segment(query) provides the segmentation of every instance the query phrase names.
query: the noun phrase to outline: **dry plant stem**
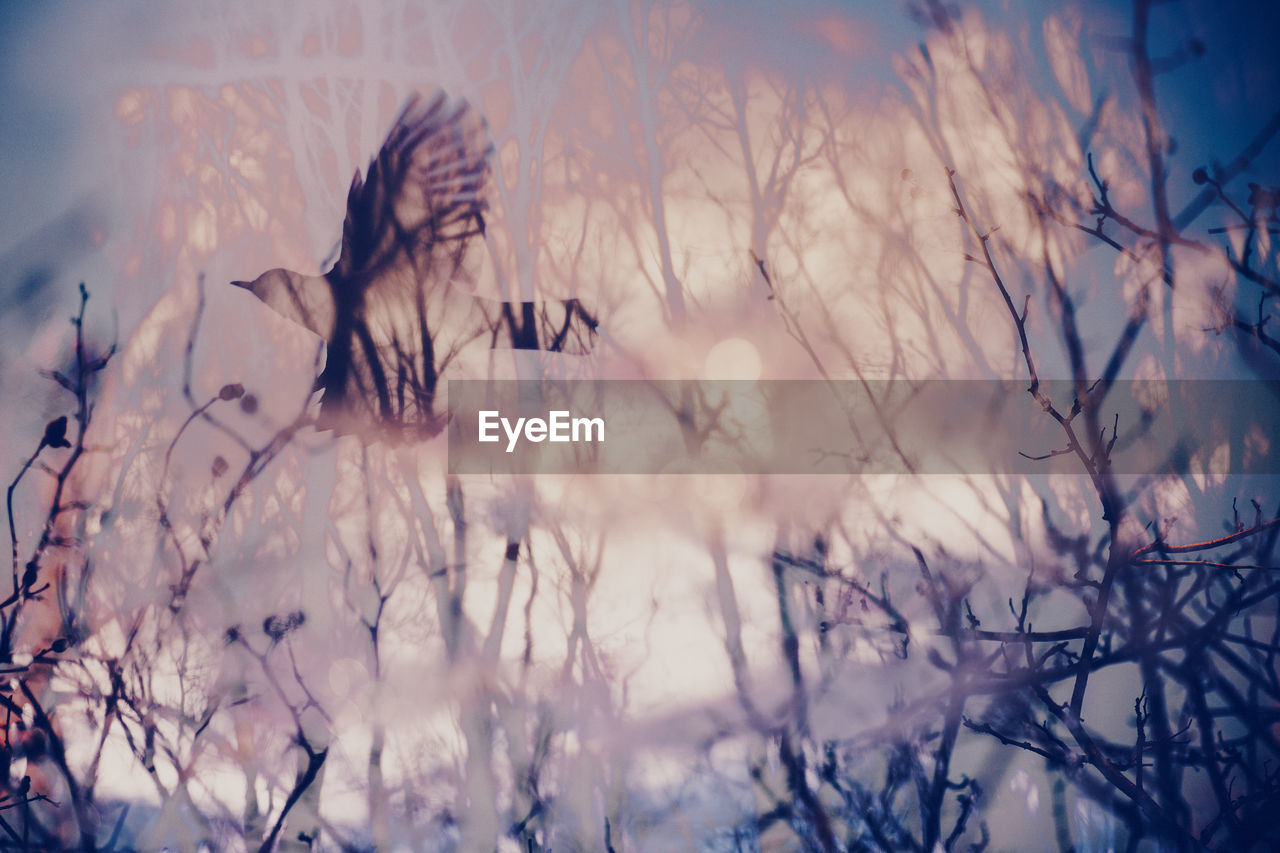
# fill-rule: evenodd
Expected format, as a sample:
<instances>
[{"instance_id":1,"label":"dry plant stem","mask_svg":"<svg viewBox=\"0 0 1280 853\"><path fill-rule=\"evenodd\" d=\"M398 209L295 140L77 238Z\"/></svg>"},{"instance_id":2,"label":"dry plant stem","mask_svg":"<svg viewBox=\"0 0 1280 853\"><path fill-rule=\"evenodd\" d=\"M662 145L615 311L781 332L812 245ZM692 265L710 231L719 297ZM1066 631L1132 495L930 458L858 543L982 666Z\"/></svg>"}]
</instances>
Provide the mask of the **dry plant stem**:
<instances>
[{"instance_id":1,"label":"dry plant stem","mask_svg":"<svg viewBox=\"0 0 1280 853\"><path fill-rule=\"evenodd\" d=\"M204 279L202 274L197 283L197 302L184 352L183 371L183 394L192 410L170 442L165 455L165 473L177 443L187 428L196 418L200 418L239 444L247 454L247 459L235 481L222 501L215 516L205 520L209 528L203 536L211 543L227 518L232 507L243 492L292 441L299 430L313 423L307 412L307 399L302 400L298 415L281 427L260 447L255 447L238 432L212 415L209 410L224 397L220 395L202 403L196 403L192 388L195 347L201 325L205 303ZM205 560L187 557L169 518L168 508L162 489L157 493L157 504L160 515L160 526L172 543L182 565L179 582L174 586L169 608L175 612L182 608L194 577ZM317 363L323 352L321 347L317 352Z\"/></svg>"},{"instance_id":2,"label":"dry plant stem","mask_svg":"<svg viewBox=\"0 0 1280 853\"><path fill-rule=\"evenodd\" d=\"M1078 438L1071 421L1083 409L1087 418L1095 421L1088 432L1096 436L1096 406L1088 393L1082 401L1078 396L1069 414L1063 415L1041 388L1026 329L1026 309L1019 313L991 255L989 243L992 231L982 232L966 210L955 181L955 170L947 169L947 175L957 212L982 247L982 261L1003 298L1017 332L1023 356L1031 381L1028 391L1042 408L1061 426L1066 436L1069 450L1075 455L1087 472L1102 505L1104 520L1108 522L1113 544L1118 531L1123 507L1110 475L1108 455L1094 440L1092 449L1087 451ZM1071 700L1071 711L1078 716L1084 699L1093 655L1096 651L1115 578L1126 562L1118 548L1113 546L1110 550L1107 565L1094 602L1090 610L1090 628L1084 642L1079 669ZM1126 331L1117 352L1137 334Z\"/></svg>"},{"instance_id":3,"label":"dry plant stem","mask_svg":"<svg viewBox=\"0 0 1280 853\"><path fill-rule=\"evenodd\" d=\"M40 538L28 563L38 568L41 555L54 541L54 524L65 510L85 508L81 505L64 503L63 496L68 478L81 457L89 450L83 441L94 409L88 399L89 389L93 376L105 368L116 349L114 344L101 356L90 358L86 349L83 325L89 293L83 282L79 287L80 302L77 314L70 320L75 329L75 377L68 377L58 371L48 371L44 375L75 396L75 430L69 453L54 475L55 487ZM13 591L0 605L0 609L20 602L23 592L18 581L19 545L13 509L13 497L19 483L48 444L45 436L8 487L6 504L11 540ZM4 649L8 649L11 638L11 621L6 620ZM46 587L31 589L32 584L27 584L26 594L37 594Z\"/></svg>"},{"instance_id":4,"label":"dry plant stem","mask_svg":"<svg viewBox=\"0 0 1280 853\"><path fill-rule=\"evenodd\" d=\"M956 184L954 170L946 170L957 213L982 249L981 258L966 256L985 267L1002 298L1017 332L1020 348L1031 382L1028 390L1043 410L1062 426L1069 447L1088 473L1101 504L1110 536L1105 569L1093 601L1089 604L1089 624L1074 671L1074 681L1070 701L1063 707L1040 686L1033 687L1042 703L1063 723L1089 760L1115 788L1135 802L1160 830L1182 840L1182 844L1197 843L1182 826L1177 814L1180 799L1174 777L1163 689L1155 681L1155 660L1149 647L1141 646L1136 653L1154 707L1151 715L1157 752L1157 777L1162 803L1155 800L1106 758L1082 723L1081 714L1090 674L1099 666L1095 658L1118 577L1126 576L1127 597L1132 604L1135 636L1145 637L1147 630L1138 580L1127 575L1132 560L1115 539L1126 508L1110 474L1110 452L1115 440L1104 444L1105 433L1097 427L1097 402L1102 398L1124 360L1145 317L1145 311L1135 314L1117 342L1102 382L1085 389L1087 376L1071 303L1047 260L1045 265L1062 317L1062 332L1070 354L1078 396L1069 413L1061 413L1042 391L1026 327L1026 309L1019 313L996 265L989 247L992 231L983 232L968 213ZM1091 439L1087 447L1078 437L1071 422L1080 412L1085 415ZM1028 667L1032 671L1039 669L1027 643Z\"/></svg>"}]
</instances>

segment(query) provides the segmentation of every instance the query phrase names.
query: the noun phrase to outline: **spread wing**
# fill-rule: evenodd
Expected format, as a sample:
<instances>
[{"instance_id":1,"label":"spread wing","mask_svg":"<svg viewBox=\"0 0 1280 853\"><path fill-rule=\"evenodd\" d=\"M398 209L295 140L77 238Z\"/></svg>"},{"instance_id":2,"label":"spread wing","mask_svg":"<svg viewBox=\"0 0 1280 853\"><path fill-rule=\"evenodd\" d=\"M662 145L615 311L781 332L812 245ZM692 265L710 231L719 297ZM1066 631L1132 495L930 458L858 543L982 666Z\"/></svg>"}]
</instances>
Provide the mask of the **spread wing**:
<instances>
[{"instance_id":1,"label":"spread wing","mask_svg":"<svg viewBox=\"0 0 1280 853\"><path fill-rule=\"evenodd\" d=\"M472 275L471 251L483 251L484 219L491 147L485 122L464 102L451 105L442 93L428 101L415 97L407 103L363 177L357 172L349 190L339 258L324 277L309 277L275 269L244 286L279 313L321 335L328 342L326 364L318 384L324 388L319 425L342 432L392 440L431 436L444 427L434 408L439 377L456 355L470 344L582 354L589 351L597 326L595 318L578 300L515 303L493 302L476 298L463 283Z\"/></svg>"},{"instance_id":2,"label":"spread wing","mask_svg":"<svg viewBox=\"0 0 1280 853\"><path fill-rule=\"evenodd\" d=\"M350 188L339 259L326 277L335 309L325 369L320 380L325 390L321 411L321 424L345 432L374 430L386 437L429 435L439 430L433 406L439 374L462 346L484 335L487 320L467 290L453 285L466 274L468 251L484 231L485 192L490 147L483 121L464 103L450 105L442 93L428 102L415 97L408 102L363 178L357 173Z\"/></svg>"}]
</instances>

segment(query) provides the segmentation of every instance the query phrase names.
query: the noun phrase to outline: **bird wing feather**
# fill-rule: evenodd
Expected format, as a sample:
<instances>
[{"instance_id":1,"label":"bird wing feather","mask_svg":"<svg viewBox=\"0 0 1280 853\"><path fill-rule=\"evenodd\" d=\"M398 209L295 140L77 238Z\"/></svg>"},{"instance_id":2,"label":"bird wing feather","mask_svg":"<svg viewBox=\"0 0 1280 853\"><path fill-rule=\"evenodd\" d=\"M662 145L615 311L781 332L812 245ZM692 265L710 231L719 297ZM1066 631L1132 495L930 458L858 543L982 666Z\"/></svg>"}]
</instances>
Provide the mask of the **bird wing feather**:
<instances>
[{"instance_id":1,"label":"bird wing feather","mask_svg":"<svg viewBox=\"0 0 1280 853\"><path fill-rule=\"evenodd\" d=\"M363 175L357 172L350 185L338 259L322 279L274 269L246 287L278 312L325 337L329 347L320 383L324 389L319 425L342 432L393 440L436 434L444 424L434 411L438 378L464 346L481 339L494 348L541 349L580 355L590 350L597 322L578 300L514 303L492 302L475 297L468 287L454 285L470 277L469 251L481 246L492 145L483 119L464 102L451 104L442 92L429 99L411 97Z\"/></svg>"},{"instance_id":2,"label":"bird wing feather","mask_svg":"<svg viewBox=\"0 0 1280 853\"><path fill-rule=\"evenodd\" d=\"M323 381L326 391L321 413L326 424L345 431L375 422L384 433L437 432L439 425L432 409L438 377L452 351L483 334L486 319L467 292L451 285L463 275L468 250L484 230L485 194L491 148L484 123L465 102L450 106L442 93L428 101L415 97L406 104L364 176L357 174L351 183L339 257L328 277L337 311Z\"/></svg>"}]
</instances>

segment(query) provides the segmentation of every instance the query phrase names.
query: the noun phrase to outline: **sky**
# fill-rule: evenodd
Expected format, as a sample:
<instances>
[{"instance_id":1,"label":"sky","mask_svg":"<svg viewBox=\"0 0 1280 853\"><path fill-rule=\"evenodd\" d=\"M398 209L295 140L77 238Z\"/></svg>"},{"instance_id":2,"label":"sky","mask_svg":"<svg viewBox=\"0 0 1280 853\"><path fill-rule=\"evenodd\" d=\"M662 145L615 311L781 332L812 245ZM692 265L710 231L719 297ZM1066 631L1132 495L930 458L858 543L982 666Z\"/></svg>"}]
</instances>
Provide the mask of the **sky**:
<instances>
[{"instance_id":1,"label":"sky","mask_svg":"<svg viewBox=\"0 0 1280 853\"><path fill-rule=\"evenodd\" d=\"M0 4L0 277L0 456L16 471L44 422L68 410L68 400L38 373L64 362L79 280L91 289L88 328L98 347L120 344L101 419L120 431L154 429L152 454L190 413L182 381L211 396L226 382L243 382L263 403L242 420L247 435L261 441L307 397L316 341L225 284L279 265L315 273L332 253L352 172L364 166L408 92L440 85L484 109L495 141L495 197L485 286L590 295L611 342L602 364L616 377L746 371L771 378L812 377L826 364L842 379L862 370L974 378L1019 373L1003 305L966 271L938 149L952 153L976 215L1002 220L1001 240L1034 260L1040 250L1070 271L1085 319L1110 332L1139 274L1093 246L1045 240L1018 215L1025 187L1047 177L1015 168L1020 154L1043 154L1048 179L1087 187L1075 141L1094 104L1109 98L1099 156L1125 209L1150 222L1134 134L1136 112L1125 42L1132 20L1127 4L978 2L957 14L1000 100L993 120L947 40L929 25L931 3L703 2L654 17L646 48L682 60L637 71L628 49L628 3L368 3L224 4L194 8L139 4ZM598 630L606 668L635 669L635 704L652 713L646 743L662 740L661 715L732 700L732 674L720 656L688 654L720 643L720 622L706 618L729 575L751 572L773 529L850 511L849 493L829 484L696 481L634 493L620 483L542 483L539 523L564 517L616 533L611 554L645 555L599 584L614 617ZM1280 108L1280 64L1274 60L1280 10L1241 0L1157 3L1152 13L1152 54L1188 59L1159 77L1156 92L1174 144L1168 156L1173 209L1195 198L1192 170L1232 159ZM994 572L1017 569L1035 520L1017 521L1019 496L941 484L930 508L913 514L918 496L877 480L858 493L871 509L850 520L856 533L892 518L899 540L930 534ZM207 595L230 595L257 564L234 555L267 553L285 576L304 562L288 542L320 564L337 559L321 543L353 533L323 513L334 483L353 474L355 451L317 450L312 480L293 482L295 457L266 479L263 515L245 521L223 553L230 579ZM1179 293L1175 354L1144 338L1144 367L1186 376L1211 344L1202 314L1212 275L1189 259L1192 282ZM172 459L191 538L200 532L210 453L234 454L214 438ZM772 644L769 589L741 593L748 650ZM515 492L478 499L486 536L523 521ZM1234 184L1280 185L1280 142L1273 138ZM405 655L406 707L439 674ZM412 457L379 450L389 504L408 492L394 466ZM565 634L570 605L542 600L542 627ZM681 326L663 289L678 276L694 321ZM920 99L911 74L938 68L937 100ZM201 337L187 349L200 276L205 279ZM1152 513L1173 517L1190 495L1154 496ZM477 578L470 599L503 593L502 576ZM1031 262L1009 274L1019 292L1043 270ZM494 642L516 658L523 638L513 625ZM793 157L803 163L774 197L770 183ZM1082 498L1065 490L1060 505L1088 525ZM324 505L293 532L279 519ZM1014 530L982 527L972 513L997 515ZM938 107L942 132L922 130L929 105ZM119 538L115 558L131 557L138 543ZM1037 294L1031 322L1041 324L1047 299ZM397 601L406 625L420 606ZM411 463L438 474L429 452ZM722 547L715 586L709 549ZM678 95L645 101L646 86ZM797 80L824 99L796 97ZM1045 363L1061 370L1063 354L1047 352ZM1003 616L1003 593L987 603ZM660 208L670 239L657 233Z\"/></svg>"},{"instance_id":2,"label":"sky","mask_svg":"<svg viewBox=\"0 0 1280 853\"><path fill-rule=\"evenodd\" d=\"M26 258L50 255L50 228L78 210L113 235L120 234L119 181L145 176L120 176L119 128L111 113L115 97L132 83L162 80L166 62L158 58L168 31L189 34L192 14L135 2L100 5L6 2L0 5L0 106L7 120L0 124L0 190L9 201L0 212L0 256ZM1280 13L1273 5L1238 1L1185 0L1156 4L1152 17L1154 54L1190 53L1193 37L1203 45L1204 55L1159 77L1158 95L1177 145L1169 164L1175 177L1215 158L1225 162L1243 147L1264 122L1280 84L1273 44ZM846 4L814 1L793 7L794 30L810 33L824 22L846 21L843 30L831 29L831 38L848 49L805 55L804 41L779 35L774 4L747 1L704 4L709 15L720 20L721 44L708 46L729 58L796 69L820 63L823 73L845 80L850 89L875 100L895 78L891 57L912 47L921 37L925 3ZM1126 37L1131 24L1127 4L1010 3L1006 1L975 4L993 27L1027 33L1034 43L1040 40L1039 23L1050 10L1077 9L1086 37L1098 45ZM73 304L71 289L78 275L99 271L97 287L115 293L122 285L108 268L96 268L91 257L102 246L59 246L56 282L68 295L46 299L35 319L45 322L49 303ZM0 299L21 289L23 275L9 264L0 273ZM1253 175L1276 183L1274 147L1258 159ZM1116 72L1125 64L1118 44L1095 53L1089 64L1109 59ZM244 10L233 2L217 13L205 12L211 30ZM147 295L125 309L126 328L159 293L148 286ZM1047 54L1041 67L1024 69L1049 85ZM1175 182L1175 200L1193 190L1185 180Z\"/></svg>"}]
</instances>

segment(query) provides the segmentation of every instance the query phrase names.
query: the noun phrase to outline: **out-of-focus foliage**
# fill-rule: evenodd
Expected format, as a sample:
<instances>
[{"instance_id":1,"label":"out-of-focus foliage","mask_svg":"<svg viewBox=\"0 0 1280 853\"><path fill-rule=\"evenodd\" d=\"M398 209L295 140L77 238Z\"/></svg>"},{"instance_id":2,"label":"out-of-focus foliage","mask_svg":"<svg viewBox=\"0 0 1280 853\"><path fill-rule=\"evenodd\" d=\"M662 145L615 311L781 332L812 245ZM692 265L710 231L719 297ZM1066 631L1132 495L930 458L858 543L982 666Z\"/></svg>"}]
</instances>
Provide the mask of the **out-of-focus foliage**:
<instances>
[{"instance_id":1,"label":"out-of-focus foliage","mask_svg":"<svg viewBox=\"0 0 1280 853\"><path fill-rule=\"evenodd\" d=\"M49 366L61 412L26 448L9 494L14 586L0 606L4 731L0 847L105 849L744 850L1268 849L1277 794L1277 505L1272 482L1223 474L1266 435L1191 461L1188 476L1117 477L1109 454L1135 425L1110 421L1105 396L1115 379L1273 376L1280 355L1269 319L1280 285L1275 256L1278 113L1261 99L1240 139L1169 109L1161 80L1230 49L1183 25L1172 5L1066 6L1030 26L939 3L911 4L913 45L875 59L878 23L822 3L788 8L670 2L492 2L272 5L165 18L136 74L111 82L123 210L108 248L124 288L149 292L154 305L116 352L84 331L98 301L82 293L69 367ZM448 376L542 376L885 379L992 378L1027 380L1027 406L1058 422L1061 444L1026 452L1073 456L1077 476L860 476L842 468L814 477L479 478L447 476L445 437L397 447L315 429L322 343L225 283L280 265L317 274L333 259L347 186L408 96L441 86L485 115L494 146L484 262L471 272L478 293L500 301L583 298L600 322L591 358L500 354L478 339L453 359ZM1225 147L1190 165L1176 154L1173 123ZM1074 399L1048 399L1036 379L1072 379ZM714 411L693 411L693 429L714 427Z\"/></svg>"}]
</instances>

